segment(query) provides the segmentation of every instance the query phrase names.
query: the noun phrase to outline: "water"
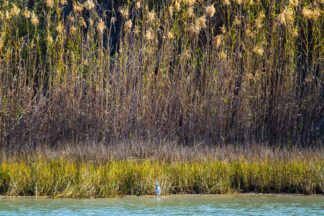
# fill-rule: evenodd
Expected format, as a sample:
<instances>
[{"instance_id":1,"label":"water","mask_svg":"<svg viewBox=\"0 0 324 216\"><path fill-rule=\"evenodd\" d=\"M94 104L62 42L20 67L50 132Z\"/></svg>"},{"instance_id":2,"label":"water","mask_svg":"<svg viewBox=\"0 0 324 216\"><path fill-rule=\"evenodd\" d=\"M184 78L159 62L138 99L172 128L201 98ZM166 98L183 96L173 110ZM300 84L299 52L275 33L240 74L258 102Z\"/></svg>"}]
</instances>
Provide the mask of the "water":
<instances>
[{"instance_id":1,"label":"water","mask_svg":"<svg viewBox=\"0 0 324 216\"><path fill-rule=\"evenodd\" d=\"M186 196L178 195L158 198L154 197L128 197L117 199L44 199L39 200L22 198L4 198L0 199L0 215L6 216L27 215L39 216L44 215L51 215L55 216L64 215L116 215L120 216L129 214L134 215L225 215L308 215L324 215L324 196L308 196L286 195L190 195Z\"/></svg>"}]
</instances>

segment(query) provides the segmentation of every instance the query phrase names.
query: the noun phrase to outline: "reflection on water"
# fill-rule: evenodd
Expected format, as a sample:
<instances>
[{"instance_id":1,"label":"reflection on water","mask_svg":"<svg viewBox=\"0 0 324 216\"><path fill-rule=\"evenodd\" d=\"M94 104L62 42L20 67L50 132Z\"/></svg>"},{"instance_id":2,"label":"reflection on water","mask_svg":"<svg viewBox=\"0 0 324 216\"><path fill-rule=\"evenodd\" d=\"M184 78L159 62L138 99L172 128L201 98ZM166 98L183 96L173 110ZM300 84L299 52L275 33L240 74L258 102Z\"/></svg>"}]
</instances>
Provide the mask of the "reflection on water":
<instances>
[{"instance_id":1,"label":"reflection on water","mask_svg":"<svg viewBox=\"0 0 324 216\"><path fill-rule=\"evenodd\" d=\"M21 198L17 199L7 198L0 199L0 215L6 216L15 215L31 215L35 216L46 215L122 215L128 214L137 215L141 215L145 214L150 215L324 215L324 196L307 196L285 195L190 195L186 196L178 195L158 198L154 197L128 197L117 199L46 199L40 200Z\"/></svg>"}]
</instances>

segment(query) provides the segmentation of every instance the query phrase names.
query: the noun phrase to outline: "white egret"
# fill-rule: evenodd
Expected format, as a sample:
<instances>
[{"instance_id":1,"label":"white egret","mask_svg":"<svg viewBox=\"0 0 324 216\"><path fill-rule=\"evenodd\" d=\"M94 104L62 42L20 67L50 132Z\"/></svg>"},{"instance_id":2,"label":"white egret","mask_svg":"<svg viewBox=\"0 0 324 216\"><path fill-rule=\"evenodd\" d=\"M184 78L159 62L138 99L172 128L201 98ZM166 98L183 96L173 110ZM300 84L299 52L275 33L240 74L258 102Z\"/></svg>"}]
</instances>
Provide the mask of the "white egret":
<instances>
[{"instance_id":1,"label":"white egret","mask_svg":"<svg viewBox=\"0 0 324 216\"><path fill-rule=\"evenodd\" d=\"M158 181L156 179L156 187L155 188L156 196L160 196L161 190L160 186Z\"/></svg>"}]
</instances>

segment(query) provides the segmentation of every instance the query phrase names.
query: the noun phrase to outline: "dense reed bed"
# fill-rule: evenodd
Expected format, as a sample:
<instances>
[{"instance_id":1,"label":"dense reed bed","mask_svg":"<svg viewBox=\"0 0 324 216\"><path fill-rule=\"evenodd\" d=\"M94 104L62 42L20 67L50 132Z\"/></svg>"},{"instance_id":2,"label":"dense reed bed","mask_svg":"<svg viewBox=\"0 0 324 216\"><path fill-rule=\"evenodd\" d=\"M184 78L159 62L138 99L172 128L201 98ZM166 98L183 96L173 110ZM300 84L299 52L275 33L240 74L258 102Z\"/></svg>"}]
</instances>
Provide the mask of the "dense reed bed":
<instances>
[{"instance_id":1,"label":"dense reed bed","mask_svg":"<svg viewBox=\"0 0 324 216\"><path fill-rule=\"evenodd\" d=\"M275 145L322 145L324 132L323 105L324 95L321 32L323 24L322 14L323 0L293 0L285 1L263 0L205 0L143 0L113 1L89 0L85 1L49 0L1 0L0 5L0 142L2 151L11 152L21 149L34 149L43 145L54 147L60 142L79 143L113 143L123 140L153 140L173 141L184 144L202 142L210 144L223 144L259 143Z\"/></svg>"}]
</instances>

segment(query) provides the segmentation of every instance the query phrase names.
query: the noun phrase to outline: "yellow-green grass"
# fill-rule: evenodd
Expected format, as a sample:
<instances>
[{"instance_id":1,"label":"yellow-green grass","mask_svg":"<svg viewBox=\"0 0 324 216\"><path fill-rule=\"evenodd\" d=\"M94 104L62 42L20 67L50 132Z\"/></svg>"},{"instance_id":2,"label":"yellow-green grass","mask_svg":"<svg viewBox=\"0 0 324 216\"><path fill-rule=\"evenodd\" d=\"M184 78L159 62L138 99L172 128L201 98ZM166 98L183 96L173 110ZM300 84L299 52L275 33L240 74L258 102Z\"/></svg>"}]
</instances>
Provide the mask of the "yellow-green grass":
<instances>
[{"instance_id":1,"label":"yellow-green grass","mask_svg":"<svg viewBox=\"0 0 324 216\"><path fill-rule=\"evenodd\" d=\"M286 161L282 160L267 160L255 162L242 159L233 161L177 162L172 163L146 160L139 160L135 161L129 160L107 162L102 164L92 162L70 161L64 159L40 160L28 163L22 162L2 162L0 168L0 195L17 196L24 195L39 196L84 198L95 197L110 197L128 195L154 195L155 180L159 180L163 195L172 194L194 193L209 194L252 192L271 193L287 193L324 194L324 160L309 161L297 160Z\"/></svg>"}]
</instances>

